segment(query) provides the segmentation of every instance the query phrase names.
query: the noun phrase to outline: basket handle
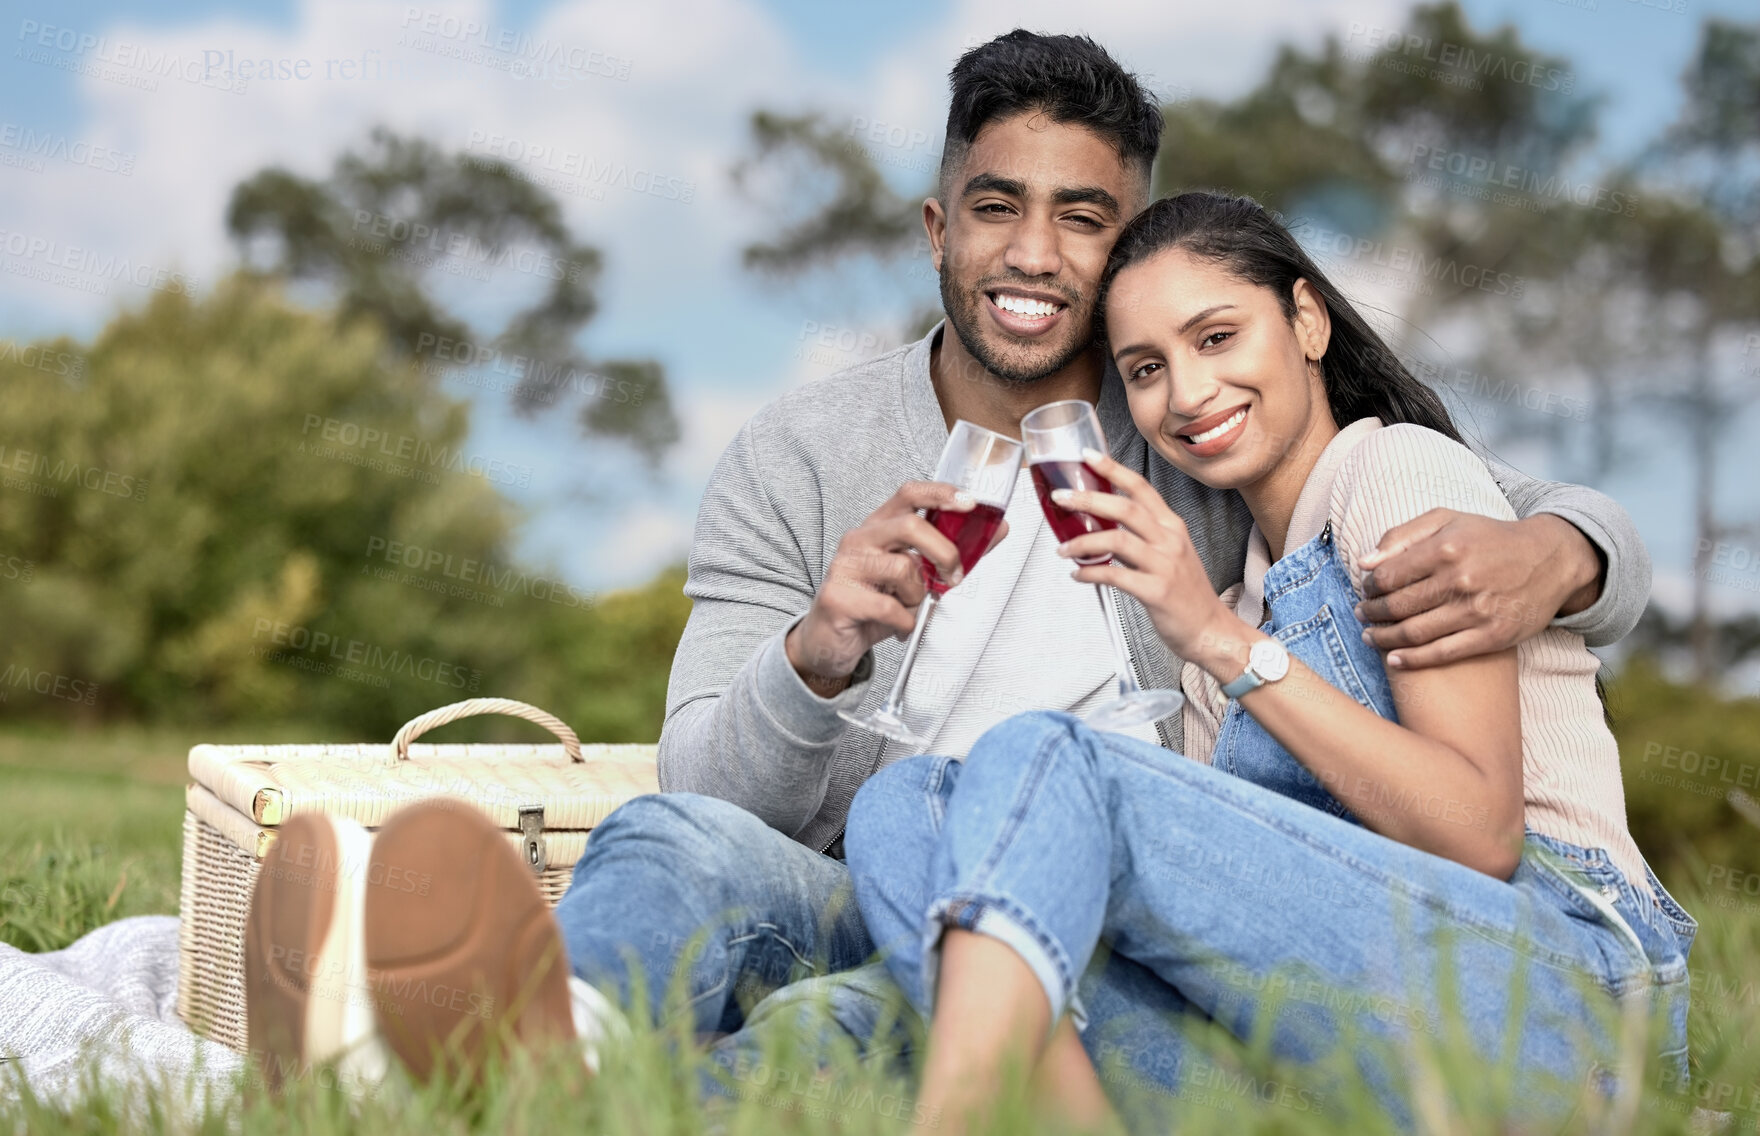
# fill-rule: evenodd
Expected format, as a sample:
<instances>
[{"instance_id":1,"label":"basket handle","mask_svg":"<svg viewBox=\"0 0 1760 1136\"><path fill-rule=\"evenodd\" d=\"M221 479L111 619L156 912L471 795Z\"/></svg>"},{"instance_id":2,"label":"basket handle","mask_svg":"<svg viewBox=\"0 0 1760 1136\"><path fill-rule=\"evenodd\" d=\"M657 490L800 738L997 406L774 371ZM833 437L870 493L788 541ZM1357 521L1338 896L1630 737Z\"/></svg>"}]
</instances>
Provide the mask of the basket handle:
<instances>
[{"instance_id":1,"label":"basket handle","mask_svg":"<svg viewBox=\"0 0 1760 1136\"><path fill-rule=\"evenodd\" d=\"M583 762L578 735L557 717L530 704L507 698L474 698L439 707L409 721L397 731L391 743L395 760L409 760L408 747L415 739L432 729L466 717L489 714L503 714L521 718L545 727L557 737L573 762Z\"/></svg>"}]
</instances>

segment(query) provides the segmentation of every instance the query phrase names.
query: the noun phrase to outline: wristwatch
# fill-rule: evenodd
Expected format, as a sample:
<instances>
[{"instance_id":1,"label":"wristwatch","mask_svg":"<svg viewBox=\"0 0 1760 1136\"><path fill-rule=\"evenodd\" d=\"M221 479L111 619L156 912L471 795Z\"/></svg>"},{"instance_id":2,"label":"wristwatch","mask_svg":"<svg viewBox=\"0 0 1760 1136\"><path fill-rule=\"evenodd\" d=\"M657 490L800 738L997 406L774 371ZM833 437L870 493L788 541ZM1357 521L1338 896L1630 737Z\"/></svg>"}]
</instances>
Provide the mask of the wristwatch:
<instances>
[{"instance_id":1,"label":"wristwatch","mask_svg":"<svg viewBox=\"0 0 1760 1136\"><path fill-rule=\"evenodd\" d=\"M1287 674L1290 660L1287 650L1278 640L1267 638L1255 642L1250 651L1248 664L1244 673L1236 679L1220 687L1222 693L1230 699L1237 699L1262 685L1280 680Z\"/></svg>"}]
</instances>

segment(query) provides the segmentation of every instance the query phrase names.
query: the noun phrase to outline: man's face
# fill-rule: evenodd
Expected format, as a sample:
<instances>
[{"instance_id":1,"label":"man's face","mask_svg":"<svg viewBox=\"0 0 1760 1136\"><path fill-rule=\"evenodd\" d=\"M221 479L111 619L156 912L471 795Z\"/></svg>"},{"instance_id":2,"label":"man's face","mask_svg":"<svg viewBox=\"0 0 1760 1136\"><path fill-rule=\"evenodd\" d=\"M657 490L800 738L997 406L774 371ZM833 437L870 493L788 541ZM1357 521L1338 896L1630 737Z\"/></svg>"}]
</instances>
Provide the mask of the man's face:
<instances>
[{"instance_id":1,"label":"man's face","mask_svg":"<svg viewBox=\"0 0 1760 1136\"><path fill-rule=\"evenodd\" d=\"M1123 224L1144 206L1142 180L1106 141L1080 125L1056 123L1039 112L1025 112L989 123L980 132L946 186L947 199L925 203L925 220L935 257L945 314L968 352L994 374L1009 382L1029 384L1062 370L1092 344L1094 297L1108 254Z\"/></svg>"}]
</instances>

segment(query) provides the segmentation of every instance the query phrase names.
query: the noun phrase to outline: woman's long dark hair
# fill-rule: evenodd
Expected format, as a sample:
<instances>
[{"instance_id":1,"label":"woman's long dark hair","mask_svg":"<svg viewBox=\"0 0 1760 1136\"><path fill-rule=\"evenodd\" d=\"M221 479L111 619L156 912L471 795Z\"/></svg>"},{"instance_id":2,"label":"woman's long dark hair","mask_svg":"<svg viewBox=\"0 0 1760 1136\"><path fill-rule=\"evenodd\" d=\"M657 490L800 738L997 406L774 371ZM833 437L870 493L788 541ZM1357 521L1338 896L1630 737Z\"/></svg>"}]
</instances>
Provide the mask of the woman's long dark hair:
<instances>
[{"instance_id":1,"label":"woman's long dark hair","mask_svg":"<svg viewBox=\"0 0 1760 1136\"><path fill-rule=\"evenodd\" d=\"M1100 284L1098 307L1102 312L1113 281L1122 269L1159 253L1178 248L1197 258L1218 263L1240 279L1273 291L1287 320L1296 317L1294 287L1298 280L1306 279L1327 307L1331 323L1330 341L1320 366L1334 422L1341 427L1370 415L1386 424L1411 423L1431 429L1461 443L1462 439L1439 395L1407 369L1278 220L1252 198L1203 192L1187 192L1157 200L1126 226L1113 247Z\"/></svg>"},{"instance_id":2,"label":"woman's long dark hair","mask_svg":"<svg viewBox=\"0 0 1760 1136\"><path fill-rule=\"evenodd\" d=\"M1199 258L1221 264L1236 277L1274 292L1285 318L1295 318L1294 284L1305 278L1325 303L1331 320L1331 339L1321 362L1322 378L1335 424L1341 427L1370 415L1387 424L1402 422L1423 426L1465 444L1438 393L1412 375L1293 238L1288 229L1252 198L1189 191L1156 201L1125 227L1112 250L1100 284L1097 307L1102 314L1112 283L1123 268L1175 247ZM1594 682L1609 727L1614 720L1603 680L1598 673Z\"/></svg>"}]
</instances>

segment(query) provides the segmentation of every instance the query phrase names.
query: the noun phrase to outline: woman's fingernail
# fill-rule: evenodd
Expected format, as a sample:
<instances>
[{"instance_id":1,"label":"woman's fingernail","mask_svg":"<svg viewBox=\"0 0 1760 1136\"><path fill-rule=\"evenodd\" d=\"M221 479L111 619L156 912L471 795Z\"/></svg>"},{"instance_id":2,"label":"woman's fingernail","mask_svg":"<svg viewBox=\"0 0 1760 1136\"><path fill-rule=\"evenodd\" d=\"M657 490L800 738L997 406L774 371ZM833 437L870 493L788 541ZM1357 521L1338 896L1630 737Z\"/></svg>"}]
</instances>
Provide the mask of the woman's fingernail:
<instances>
[{"instance_id":1,"label":"woman's fingernail","mask_svg":"<svg viewBox=\"0 0 1760 1136\"><path fill-rule=\"evenodd\" d=\"M954 503L961 508L969 508L973 506L975 501L973 494L968 491L960 490L954 495Z\"/></svg>"},{"instance_id":2,"label":"woman's fingernail","mask_svg":"<svg viewBox=\"0 0 1760 1136\"><path fill-rule=\"evenodd\" d=\"M1090 448L1084 448L1082 452L1082 457L1084 462L1090 465L1094 465L1104 461L1107 457L1096 449Z\"/></svg>"},{"instance_id":3,"label":"woman's fingernail","mask_svg":"<svg viewBox=\"0 0 1760 1136\"><path fill-rule=\"evenodd\" d=\"M1072 499L1074 494L1072 490L1060 488L1053 490L1050 496L1053 502L1060 505L1066 504Z\"/></svg>"},{"instance_id":4,"label":"woman's fingernail","mask_svg":"<svg viewBox=\"0 0 1760 1136\"><path fill-rule=\"evenodd\" d=\"M949 587L957 586L963 579L965 574L962 566L956 566L949 578Z\"/></svg>"},{"instance_id":5,"label":"woman's fingernail","mask_svg":"<svg viewBox=\"0 0 1760 1136\"><path fill-rule=\"evenodd\" d=\"M1398 654L1390 654L1387 659L1387 663L1388 667L1396 669L1400 668L1403 664L1401 658Z\"/></svg>"},{"instance_id":6,"label":"woman's fingernail","mask_svg":"<svg viewBox=\"0 0 1760 1136\"><path fill-rule=\"evenodd\" d=\"M1353 614L1360 622L1364 617L1364 609L1362 604L1358 603L1353 608Z\"/></svg>"},{"instance_id":7,"label":"woman's fingernail","mask_svg":"<svg viewBox=\"0 0 1760 1136\"><path fill-rule=\"evenodd\" d=\"M1370 633L1368 629L1364 629L1361 635L1362 642L1368 645L1373 645L1373 641Z\"/></svg>"}]
</instances>

